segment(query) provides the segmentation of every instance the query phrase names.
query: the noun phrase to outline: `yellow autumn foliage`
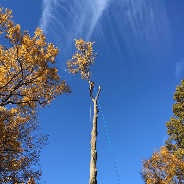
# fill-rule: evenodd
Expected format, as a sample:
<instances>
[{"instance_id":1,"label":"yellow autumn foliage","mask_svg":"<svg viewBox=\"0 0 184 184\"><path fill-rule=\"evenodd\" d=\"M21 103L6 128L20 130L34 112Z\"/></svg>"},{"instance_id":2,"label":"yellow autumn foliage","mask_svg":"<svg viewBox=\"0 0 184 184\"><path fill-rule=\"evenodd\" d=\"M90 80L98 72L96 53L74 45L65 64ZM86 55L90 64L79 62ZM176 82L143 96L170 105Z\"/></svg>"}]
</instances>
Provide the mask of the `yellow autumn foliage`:
<instances>
[{"instance_id":1,"label":"yellow autumn foliage","mask_svg":"<svg viewBox=\"0 0 184 184\"><path fill-rule=\"evenodd\" d=\"M39 129L37 114L39 109L46 106L59 95L66 93L70 94L71 90L64 80L61 81L57 68L54 66L55 62L55 57L58 55L59 49L52 44L46 42L46 38L41 29L37 28L32 39L27 31L22 32L19 24L16 24L11 20L12 16L12 11L7 9L3 13L3 8L0 6L0 38L1 42L0 49L0 136L0 183L34 183L35 179L39 179L41 175L41 170L36 170L32 169L32 165L37 164L39 157L40 149L44 146L48 136L37 136L39 135L32 136L31 133Z\"/></svg>"},{"instance_id":2,"label":"yellow autumn foliage","mask_svg":"<svg viewBox=\"0 0 184 184\"><path fill-rule=\"evenodd\" d=\"M79 54L78 50L73 56L71 60L68 60L67 65L68 69L67 69L69 73L76 74L80 71L81 73L81 77L82 79L86 79L88 82L90 79L91 74L90 70L90 66L94 63L95 56L96 58L97 53L94 54L94 57L93 55L93 51L92 46L94 42L92 43L88 41L89 42L85 42L82 38L78 40L76 39L75 38L76 44L75 43L76 48L81 52Z\"/></svg>"},{"instance_id":3,"label":"yellow autumn foliage","mask_svg":"<svg viewBox=\"0 0 184 184\"><path fill-rule=\"evenodd\" d=\"M176 177L176 172L181 174L184 169L184 161L176 156L176 155L171 154L165 146L162 146L159 151L153 153L152 157L149 159L148 160L146 159L143 160L143 170L141 174L146 184L158 184L156 183L163 184L171 184L182 183L182 179Z\"/></svg>"}]
</instances>

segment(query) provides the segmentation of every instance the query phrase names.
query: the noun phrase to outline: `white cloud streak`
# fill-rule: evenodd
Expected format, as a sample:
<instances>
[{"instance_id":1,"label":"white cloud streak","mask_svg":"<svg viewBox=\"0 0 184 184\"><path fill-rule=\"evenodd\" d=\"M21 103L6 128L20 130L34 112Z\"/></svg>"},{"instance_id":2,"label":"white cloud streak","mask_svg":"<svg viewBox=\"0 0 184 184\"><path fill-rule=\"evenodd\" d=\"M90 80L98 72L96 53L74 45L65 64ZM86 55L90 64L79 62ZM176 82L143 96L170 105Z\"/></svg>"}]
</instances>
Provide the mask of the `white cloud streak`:
<instances>
[{"instance_id":1,"label":"white cloud streak","mask_svg":"<svg viewBox=\"0 0 184 184\"><path fill-rule=\"evenodd\" d=\"M180 62L176 63L175 76L177 79L180 79L181 73L184 73L184 57Z\"/></svg>"},{"instance_id":2,"label":"white cloud streak","mask_svg":"<svg viewBox=\"0 0 184 184\"><path fill-rule=\"evenodd\" d=\"M137 59L137 56L145 57L148 60L152 60L155 56L162 55L166 53L170 44L170 27L165 6L164 0L155 1L149 0L77 0L43 0L43 9L39 27L43 30L47 37L51 38L51 42L64 51L63 54L68 55L68 53L73 47L74 39L84 38L87 42L95 32L102 40L104 44L106 41L106 36L111 37L114 42L110 44L110 48L115 46L121 56L122 51L120 50L122 42L124 42L131 57ZM104 21L106 26L104 28Z\"/></svg>"},{"instance_id":3,"label":"white cloud streak","mask_svg":"<svg viewBox=\"0 0 184 184\"><path fill-rule=\"evenodd\" d=\"M71 54L71 51L74 46L74 39L82 38L87 41L90 40L92 34L93 34L95 26L102 15L104 10L108 7L108 3L112 0L77 0L79 1L73 0L43 0L42 5L43 10L42 12L42 16L39 22L39 26L43 31L46 34L47 40L53 43L61 50L62 54L62 59L66 61L69 59L71 59L67 56ZM63 66L64 69L64 63Z\"/></svg>"},{"instance_id":4,"label":"white cloud streak","mask_svg":"<svg viewBox=\"0 0 184 184\"><path fill-rule=\"evenodd\" d=\"M40 20L40 24L39 27L46 33L47 31L47 27L49 23L51 18L52 18L52 11L51 4L51 0L43 0L42 6L43 8L42 16Z\"/></svg>"},{"instance_id":5,"label":"white cloud streak","mask_svg":"<svg viewBox=\"0 0 184 184\"><path fill-rule=\"evenodd\" d=\"M108 6L108 2L111 0L82 0L75 2L77 1L69 0L43 0L42 7L43 5L42 18L41 16L39 27L46 33L50 32L51 28L50 26L54 24L58 26L58 29L64 27L62 26L66 26L65 30L68 32L64 32L68 37L72 35L73 37L73 35L78 36L84 34L84 29L86 30L84 35L86 38L90 38L90 37L93 32L95 26L102 14L104 9ZM70 29L66 30L67 27ZM53 30L51 31L56 31L57 30ZM67 35L67 34L71 34L71 35ZM63 30L60 31L63 32Z\"/></svg>"},{"instance_id":6,"label":"white cloud streak","mask_svg":"<svg viewBox=\"0 0 184 184\"><path fill-rule=\"evenodd\" d=\"M171 35L170 26L168 19L165 5L164 0L157 1L147 0L141 0L137 1L133 0L125 0L123 1L118 1L119 3L114 4L112 10L110 10L115 18L115 21L122 38L128 49L130 55L135 58L139 55L140 56L141 54L148 58L150 57L150 61L155 57L166 54L169 48L170 44L170 39ZM147 52L147 56L145 56L146 54ZM111 31L114 32L116 31ZM117 35L117 30L116 33Z\"/></svg>"}]
</instances>

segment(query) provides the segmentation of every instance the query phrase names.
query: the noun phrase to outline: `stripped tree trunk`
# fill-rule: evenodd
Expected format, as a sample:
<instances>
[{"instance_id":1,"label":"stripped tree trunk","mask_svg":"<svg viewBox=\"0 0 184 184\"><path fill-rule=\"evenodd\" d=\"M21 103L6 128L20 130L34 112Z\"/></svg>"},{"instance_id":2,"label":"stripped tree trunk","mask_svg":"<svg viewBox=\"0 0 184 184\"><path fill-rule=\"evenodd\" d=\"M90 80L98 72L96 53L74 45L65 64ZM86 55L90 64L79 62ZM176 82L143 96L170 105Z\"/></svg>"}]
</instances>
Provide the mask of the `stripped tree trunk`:
<instances>
[{"instance_id":1,"label":"stripped tree trunk","mask_svg":"<svg viewBox=\"0 0 184 184\"><path fill-rule=\"evenodd\" d=\"M97 101L99 94L101 90L101 86L99 86L98 94L97 95L94 100L92 93L93 91L94 83L92 82L90 82L90 95L92 99L92 100L94 103L94 111L93 124L93 128L91 134L91 143L90 141L91 147L91 154L90 171L90 177L89 184L97 184L96 175L97 177L97 171L96 167L97 155L96 147L97 133L98 135L97 130L97 120L98 116L97 113L99 112L97 108Z\"/></svg>"}]
</instances>

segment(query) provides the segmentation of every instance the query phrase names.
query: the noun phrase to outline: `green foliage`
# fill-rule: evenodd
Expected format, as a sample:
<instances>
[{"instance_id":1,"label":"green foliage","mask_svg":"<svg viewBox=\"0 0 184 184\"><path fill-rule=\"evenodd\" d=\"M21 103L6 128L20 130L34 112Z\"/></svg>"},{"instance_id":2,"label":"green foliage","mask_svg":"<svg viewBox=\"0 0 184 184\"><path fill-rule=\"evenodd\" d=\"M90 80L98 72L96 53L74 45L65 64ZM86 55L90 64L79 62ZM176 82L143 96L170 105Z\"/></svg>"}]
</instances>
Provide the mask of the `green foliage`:
<instances>
[{"instance_id":1,"label":"green foliage","mask_svg":"<svg viewBox=\"0 0 184 184\"><path fill-rule=\"evenodd\" d=\"M181 83L181 86L177 86L176 91L174 94L174 98L173 98L176 102L177 103L173 104L173 113L175 117L171 117L169 122L166 122L167 130L167 134L170 136L166 142L166 147L174 154L182 158L183 160L184 152L184 78Z\"/></svg>"},{"instance_id":2,"label":"green foliage","mask_svg":"<svg viewBox=\"0 0 184 184\"><path fill-rule=\"evenodd\" d=\"M162 146L159 151L154 152L151 158L147 160L148 159L143 159L143 170L141 174L142 178L145 182L147 184L175 184L179 182L179 180L176 175L176 172L181 173L183 168L184 168L184 161L180 159L176 156L172 154L169 151L165 146Z\"/></svg>"},{"instance_id":3,"label":"green foliage","mask_svg":"<svg viewBox=\"0 0 184 184\"><path fill-rule=\"evenodd\" d=\"M181 86L177 86L176 91L175 93L174 91L174 98L173 98L175 102L177 103L173 104L173 112L174 116L171 117L169 122L166 122L167 129L167 133L169 136L168 140L166 140L166 146L169 151L178 157L183 160L184 158L184 78L181 82ZM184 170L183 168L183 172L176 172L176 174L179 178L184 180Z\"/></svg>"},{"instance_id":4,"label":"green foliage","mask_svg":"<svg viewBox=\"0 0 184 184\"><path fill-rule=\"evenodd\" d=\"M173 113L175 115L171 117L169 122L166 122L167 129L167 133L169 136L168 140L166 140L166 146L161 148L160 151L154 152L151 158L147 160L148 159L143 159L143 170L141 174L142 177L146 184L177 184L175 183L182 184L184 181L184 78L181 82L181 86L177 86L176 91L175 93L174 91L174 98L173 98L176 102L173 106Z\"/></svg>"}]
</instances>

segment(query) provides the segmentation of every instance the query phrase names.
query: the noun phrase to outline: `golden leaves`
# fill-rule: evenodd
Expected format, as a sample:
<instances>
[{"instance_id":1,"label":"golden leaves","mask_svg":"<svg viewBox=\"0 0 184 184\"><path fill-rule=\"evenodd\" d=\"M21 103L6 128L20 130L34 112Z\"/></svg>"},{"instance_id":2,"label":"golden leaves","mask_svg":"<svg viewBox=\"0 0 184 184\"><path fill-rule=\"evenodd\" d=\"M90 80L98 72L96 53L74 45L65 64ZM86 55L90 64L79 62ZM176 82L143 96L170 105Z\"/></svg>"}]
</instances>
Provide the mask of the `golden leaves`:
<instances>
[{"instance_id":1,"label":"golden leaves","mask_svg":"<svg viewBox=\"0 0 184 184\"><path fill-rule=\"evenodd\" d=\"M96 42L90 43L92 42L85 42L82 38L78 40L76 39L75 38L76 44L75 43L76 48L81 52L79 54L78 51L74 54L71 60L68 60L67 65L69 73L76 74L80 71L81 73L81 78L89 81L91 75L90 68L90 64L91 66L94 62L94 58L95 59L97 53L96 52L93 57L93 53L92 44Z\"/></svg>"},{"instance_id":2,"label":"golden leaves","mask_svg":"<svg viewBox=\"0 0 184 184\"><path fill-rule=\"evenodd\" d=\"M12 21L11 23L10 18L14 17L10 14L12 14L12 11L8 9L5 8L5 13L3 13L3 9L4 8L0 7L0 26L1 28L5 26L7 27L8 25L11 26L12 26ZM0 28L0 37L3 32Z\"/></svg>"},{"instance_id":3,"label":"golden leaves","mask_svg":"<svg viewBox=\"0 0 184 184\"><path fill-rule=\"evenodd\" d=\"M0 168L4 168L0 177L0 182L21 183L23 177L26 183L28 177L32 179L27 183L35 183L34 178L39 179L41 174L40 170L34 171L31 167L32 165L37 163L39 155L39 151L45 143L47 136L32 136L31 133L39 128L37 117L37 113L41 107L45 107L47 105L59 95L66 93L70 94L71 90L64 80L61 81L57 68L53 65L55 62L55 58L60 50L51 43L46 43L46 38L41 29L36 28L35 34L32 39L27 31L22 32L20 25L14 23L11 19L11 11L6 8L4 14L2 8L0 8L0 36L11 44L0 45L0 136Z\"/></svg>"},{"instance_id":4,"label":"golden leaves","mask_svg":"<svg viewBox=\"0 0 184 184\"><path fill-rule=\"evenodd\" d=\"M58 49L54 47L52 43L47 44L45 36L39 28L36 29L33 39L31 39L27 32L22 33L19 25L15 25L7 31L7 35L5 37L11 40L14 45L6 50L3 46L0 46L0 72L1 70L0 78L1 90L2 94L0 97L1 101L0 106L10 104L22 104L22 106L26 106L25 102L31 102L27 105L34 107L40 107L35 104L39 104L44 106L47 104L58 95L64 93L61 91L55 89L63 90L67 93L71 93L69 86L65 84L65 88L60 88L56 87L63 84L60 83L60 77L57 73L57 69L55 67L51 67L49 63L54 64L55 62L55 58L58 54ZM49 90L46 88L50 88L49 95L44 93Z\"/></svg>"},{"instance_id":5,"label":"golden leaves","mask_svg":"<svg viewBox=\"0 0 184 184\"><path fill-rule=\"evenodd\" d=\"M143 166L144 168L141 174L146 183L150 184L153 183L163 183L167 184L184 183L184 126L183 122L184 118L184 100L183 96L184 92L184 78L181 83L181 86L177 86L176 91L174 94L174 99L176 102L176 104L173 104L173 112L175 117L171 117L169 122L166 122L167 130L167 134L169 135L168 140L165 141L167 146L161 147L159 152L154 152L151 158L147 160L143 160Z\"/></svg>"},{"instance_id":6,"label":"golden leaves","mask_svg":"<svg viewBox=\"0 0 184 184\"><path fill-rule=\"evenodd\" d=\"M143 179L144 179L147 184L154 184L161 183L166 184L173 183L173 184L177 181L178 181L176 177L176 172L181 173L184 168L184 161L176 156L170 153L165 146L162 146L158 152L154 152L151 158L147 160L145 158L143 161L143 168L144 168L141 174Z\"/></svg>"}]
</instances>

